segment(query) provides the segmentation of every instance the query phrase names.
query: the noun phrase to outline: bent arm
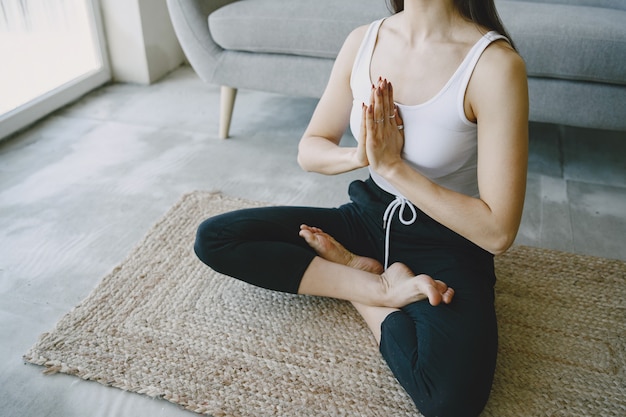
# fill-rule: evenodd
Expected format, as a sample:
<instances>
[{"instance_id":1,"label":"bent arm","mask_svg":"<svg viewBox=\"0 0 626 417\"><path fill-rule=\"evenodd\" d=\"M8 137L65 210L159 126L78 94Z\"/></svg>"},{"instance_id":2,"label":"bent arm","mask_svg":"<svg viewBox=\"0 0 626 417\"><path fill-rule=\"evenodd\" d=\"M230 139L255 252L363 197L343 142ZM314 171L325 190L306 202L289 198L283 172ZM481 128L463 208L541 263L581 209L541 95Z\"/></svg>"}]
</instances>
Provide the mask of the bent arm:
<instances>
[{"instance_id":1,"label":"bent arm","mask_svg":"<svg viewBox=\"0 0 626 417\"><path fill-rule=\"evenodd\" d=\"M528 97L526 73L523 61L516 53L503 47L487 49L476 68L467 91L467 97L477 121L478 129L478 179L480 198L475 198L441 187L408 166L404 161L380 168L379 173L404 195L429 216L493 254L501 254L512 245L520 225L525 193L528 152Z\"/></svg>"},{"instance_id":2,"label":"bent arm","mask_svg":"<svg viewBox=\"0 0 626 417\"><path fill-rule=\"evenodd\" d=\"M332 70L328 84L318 104L310 122L299 144L298 151L298 162L304 170L331 175L350 171L365 166L358 160L356 147L340 147L339 143L349 124L350 114L353 100L350 85L350 77L355 57L364 35L365 28L361 27L352 32L348 37L338 55Z\"/></svg>"}]
</instances>

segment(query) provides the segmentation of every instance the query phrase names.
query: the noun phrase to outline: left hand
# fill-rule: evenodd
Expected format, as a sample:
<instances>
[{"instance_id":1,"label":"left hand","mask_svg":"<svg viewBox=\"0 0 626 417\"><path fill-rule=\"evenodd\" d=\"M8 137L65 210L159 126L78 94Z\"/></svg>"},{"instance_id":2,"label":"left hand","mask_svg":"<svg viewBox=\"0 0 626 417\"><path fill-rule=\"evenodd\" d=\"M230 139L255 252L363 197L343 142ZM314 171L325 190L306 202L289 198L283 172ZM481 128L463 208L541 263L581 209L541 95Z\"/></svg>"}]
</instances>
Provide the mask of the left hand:
<instances>
[{"instance_id":1,"label":"left hand","mask_svg":"<svg viewBox=\"0 0 626 417\"><path fill-rule=\"evenodd\" d=\"M378 85L373 86L369 105L363 108L366 131L365 139L367 158L371 167L378 173L384 176L383 172L392 168L403 160L401 156L404 143L403 121L393 100L393 86L385 79L379 78Z\"/></svg>"}]
</instances>

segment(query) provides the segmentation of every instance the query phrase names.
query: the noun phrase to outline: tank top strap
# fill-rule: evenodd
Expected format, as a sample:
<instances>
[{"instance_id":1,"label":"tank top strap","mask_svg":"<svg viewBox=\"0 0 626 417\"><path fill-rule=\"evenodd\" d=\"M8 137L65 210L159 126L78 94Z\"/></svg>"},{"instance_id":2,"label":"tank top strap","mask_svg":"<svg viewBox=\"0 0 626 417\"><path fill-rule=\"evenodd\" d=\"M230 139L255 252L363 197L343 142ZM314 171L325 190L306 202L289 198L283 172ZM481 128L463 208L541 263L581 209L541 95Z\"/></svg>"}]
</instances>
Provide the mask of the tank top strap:
<instances>
[{"instance_id":1,"label":"tank top strap","mask_svg":"<svg viewBox=\"0 0 626 417\"><path fill-rule=\"evenodd\" d=\"M382 18L371 23L367 30L356 56L354 62L351 75L350 83L353 90L354 91L360 87L366 86L368 89L371 84L370 71L371 58L373 54L377 39L379 30L380 27L386 18Z\"/></svg>"},{"instance_id":2,"label":"tank top strap","mask_svg":"<svg viewBox=\"0 0 626 417\"><path fill-rule=\"evenodd\" d=\"M466 66L463 70L463 74L461 78L461 90L464 94L472 74L477 64L477 63L485 49L492 43L497 40L502 39L510 42L505 36L501 35L494 31L490 31L483 36L472 48L465 61Z\"/></svg>"}]
</instances>

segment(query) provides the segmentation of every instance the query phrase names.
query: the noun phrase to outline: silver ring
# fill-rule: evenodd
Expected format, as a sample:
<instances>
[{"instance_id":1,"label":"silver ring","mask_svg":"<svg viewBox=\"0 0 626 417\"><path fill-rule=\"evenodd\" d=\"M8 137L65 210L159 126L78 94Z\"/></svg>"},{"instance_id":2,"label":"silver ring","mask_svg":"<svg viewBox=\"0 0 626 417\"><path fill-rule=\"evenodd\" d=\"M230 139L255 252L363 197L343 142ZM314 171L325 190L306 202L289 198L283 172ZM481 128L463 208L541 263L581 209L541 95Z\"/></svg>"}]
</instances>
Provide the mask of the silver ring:
<instances>
[{"instance_id":1,"label":"silver ring","mask_svg":"<svg viewBox=\"0 0 626 417\"><path fill-rule=\"evenodd\" d=\"M389 119L392 119L396 117L394 113L393 115L388 116Z\"/></svg>"},{"instance_id":2,"label":"silver ring","mask_svg":"<svg viewBox=\"0 0 626 417\"><path fill-rule=\"evenodd\" d=\"M404 125L399 125L396 127L400 130L403 130L404 129Z\"/></svg>"},{"instance_id":3,"label":"silver ring","mask_svg":"<svg viewBox=\"0 0 626 417\"><path fill-rule=\"evenodd\" d=\"M374 122L378 124L379 123L381 123L385 121L384 117L383 119L378 120L374 120Z\"/></svg>"}]
</instances>

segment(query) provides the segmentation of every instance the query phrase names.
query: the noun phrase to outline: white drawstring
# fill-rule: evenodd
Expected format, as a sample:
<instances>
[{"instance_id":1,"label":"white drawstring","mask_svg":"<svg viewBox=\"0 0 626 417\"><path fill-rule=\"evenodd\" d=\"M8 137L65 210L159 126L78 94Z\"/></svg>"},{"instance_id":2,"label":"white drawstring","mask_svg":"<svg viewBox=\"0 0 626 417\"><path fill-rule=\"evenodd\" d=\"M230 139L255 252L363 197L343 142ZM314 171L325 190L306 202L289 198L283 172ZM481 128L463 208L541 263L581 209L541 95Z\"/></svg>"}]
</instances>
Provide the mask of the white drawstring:
<instances>
[{"instance_id":1,"label":"white drawstring","mask_svg":"<svg viewBox=\"0 0 626 417\"><path fill-rule=\"evenodd\" d=\"M393 216L398 207L400 208L398 215L400 221L405 225L411 225L417 220L417 213L415 208L411 202L405 198L397 195L396 197L388 206L383 216L383 228L386 229L385 244L385 260L384 269L388 269L389 253L389 247L391 224ZM408 220L404 220L404 209L408 206L412 213L412 217Z\"/></svg>"}]
</instances>

